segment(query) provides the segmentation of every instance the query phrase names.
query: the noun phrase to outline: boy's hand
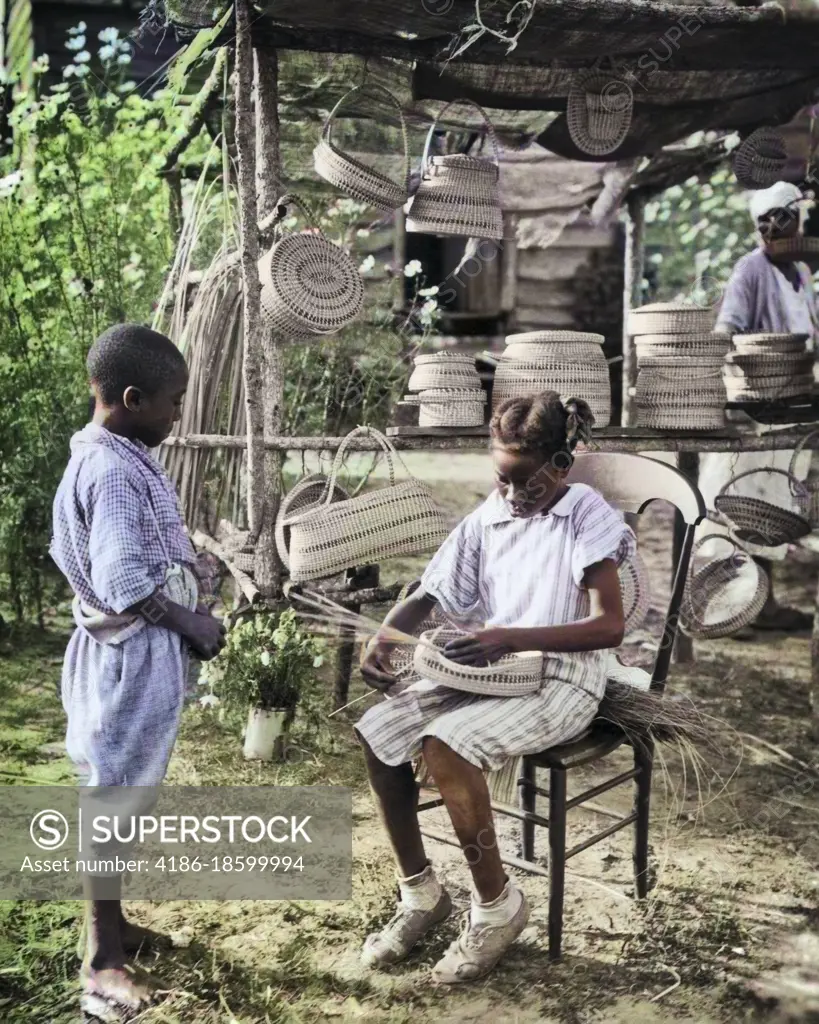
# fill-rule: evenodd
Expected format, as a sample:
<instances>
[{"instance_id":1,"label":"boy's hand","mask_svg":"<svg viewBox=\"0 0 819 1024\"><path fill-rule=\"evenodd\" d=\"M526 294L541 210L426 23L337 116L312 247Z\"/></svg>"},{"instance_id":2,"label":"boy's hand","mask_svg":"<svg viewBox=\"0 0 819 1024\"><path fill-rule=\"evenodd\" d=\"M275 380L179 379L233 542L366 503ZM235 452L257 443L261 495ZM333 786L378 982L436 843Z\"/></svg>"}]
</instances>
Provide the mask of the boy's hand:
<instances>
[{"instance_id":1,"label":"boy's hand","mask_svg":"<svg viewBox=\"0 0 819 1024\"><path fill-rule=\"evenodd\" d=\"M226 631L224 625L217 619L208 613L202 614L197 607L197 612L191 616L191 620L185 632L185 638L195 653L203 660L211 660L216 657L226 644Z\"/></svg>"},{"instance_id":2,"label":"boy's hand","mask_svg":"<svg viewBox=\"0 0 819 1024\"><path fill-rule=\"evenodd\" d=\"M453 640L446 644L443 651L445 657L459 664L484 667L513 652L514 648L509 628L493 627Z\"/></svg>"},{"instance_id":3,"label":"boy's hand","mask_svg":"<svg viewBox=\"0 0 819 1024\"><path fill-rule=\"evenodd\" d=\"M391 647L385 643L371 642L365 650L361 665L361 673L367 685L382 692L386 691L396 684L397 679L394 674L390 660Z\"/></svg>"}]
</instances>

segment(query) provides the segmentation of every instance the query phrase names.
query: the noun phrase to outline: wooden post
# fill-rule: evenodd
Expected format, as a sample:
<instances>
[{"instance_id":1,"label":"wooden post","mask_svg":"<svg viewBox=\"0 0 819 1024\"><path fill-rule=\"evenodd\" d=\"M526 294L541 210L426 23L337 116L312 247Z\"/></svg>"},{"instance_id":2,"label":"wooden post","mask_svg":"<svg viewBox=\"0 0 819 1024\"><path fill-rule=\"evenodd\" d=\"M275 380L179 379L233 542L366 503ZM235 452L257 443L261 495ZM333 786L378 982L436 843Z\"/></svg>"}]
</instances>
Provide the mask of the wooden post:
<instances>
[{"instance_id":1,"label":"wooden post","mask_svg":"<svg viewBox=\"0 0 819 1024\"><path fill-rule=\"evenodd\" d=\"M283 192L280 150L280 129L278 105L278 61L276 53L255 51L255 92L258 213L262 222L274 212L277 200ZM275 543L275 524L281 498L282 470L286 452L265 450L263 476L264 482L263 516L256 549L255 576L257 584L265 598L277 598L281 592L282 570ZM282 430L284 399L284 358L283 339L265 329L262 357L264 437L274 437Z\"/></svg>"},{"instance_id":2,"label":"wooden post","mask_svg":"<svg viewBox=\"0 0 819 1024\"><path fill-rule=\"evenodd\" d=\"M625 250L623 320L622 407L621 422L624 427L636 424L636 410L631 392L636 382L637 370L633 342L628 332L628 315L630 310L639 306L642 299L642 283L644 275L645 251L645 196L636 192L629 197L627 204L628 211Z\"/></svg>"},{"instance_id":3,"label":"wooden post","mask_svg":"<svg viewBox=\"0 0 819 1024\"><path fill-rule=\"evenodd\" d=\"M687 477L692 484L697 485L699 470L699 454L692 452L682 452L677 455L677 467L681 473ZM689 664L695 662L693 640L678 630L674 653L674 661L679 664ZM678 563L686 528L685 524L680 513L675 511L675 518L673 536L673 551L672 560L674 568Z\"/></svg>"},{"instance_id":4,"label":"wooden post","mask_svg":"<svg viewBox=\"0 0 819 1024\"><path fill-rule=\"evenodd\" d=\"M241 229L240 256L243 284L243 319L244 341L243 366L247 426L248 513L251 535L257 540L262 527L264 492L263 340L260 302L261 288L258 267L259 254L255 129L251 100L253 83L253 52L251 38L251 11L249 0L237 0L235 7L236 21L235 128L238 157L238 185Z\"/></svg>"},{"instance_id":5,"label":"wooden post","mask_svg":"<svg viewBox=\"0 0 819 1024\"><path fill-rule=\"evenodd\" d=\"M347 704L356 644L356 638L354 630L342 625L339 630L339 641L338 645L334 686L334 708L340 708ZM361 604L351 604L351 610L356 613L360 612Z\"/></svg>"}]
</instances>

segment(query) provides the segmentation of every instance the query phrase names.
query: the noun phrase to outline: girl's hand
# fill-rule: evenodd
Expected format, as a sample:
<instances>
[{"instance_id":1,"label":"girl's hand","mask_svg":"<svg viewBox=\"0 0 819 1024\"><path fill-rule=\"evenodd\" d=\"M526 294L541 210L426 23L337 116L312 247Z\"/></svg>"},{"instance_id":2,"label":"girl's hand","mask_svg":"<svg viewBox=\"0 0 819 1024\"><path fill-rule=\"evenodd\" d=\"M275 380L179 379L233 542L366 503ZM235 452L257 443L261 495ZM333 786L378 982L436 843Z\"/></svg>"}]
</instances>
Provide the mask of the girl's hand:
<instances>
[{"instance_id":1,"label":"girl's hand","mask_svg":"<svg viewBox=\"0 0 819 1024\"><path fill-rule=\"evenodd\" d=\"M371 642L365 650L361 665L361 673L368 686L383 692L389 690L398 680L394 674L390 660L391 647L385 643Z\"/></svg>"},{"instance_id":2,"label":"girl's hand","mask_svg":"<svg viewBox=\"0 0 819 1024\"><path fill-rule=\"evenodd\" d=\"M510 630L502 627L493 627L450 641L443 649L444 656L459 664L478 666L486 666L513 652L514 648Z\"/></svg>"}]
</instances>

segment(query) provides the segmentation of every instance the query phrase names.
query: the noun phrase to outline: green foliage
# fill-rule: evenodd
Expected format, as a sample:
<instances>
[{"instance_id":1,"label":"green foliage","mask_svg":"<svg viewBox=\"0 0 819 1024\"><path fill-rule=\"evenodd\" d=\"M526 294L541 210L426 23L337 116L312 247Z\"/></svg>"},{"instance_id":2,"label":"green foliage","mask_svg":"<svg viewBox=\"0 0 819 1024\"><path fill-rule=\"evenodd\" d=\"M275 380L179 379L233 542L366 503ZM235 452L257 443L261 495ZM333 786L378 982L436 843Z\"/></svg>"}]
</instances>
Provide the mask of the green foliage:
<instances>
[{"instance_id":1,"label":"green foliage","mask_svg":"<svg viewBox=\"0 0 819 1024\"><path fill-rule=\"evenodd\" d=\"M114 29L103 30L96 58L90 56L81 27L71 31L68 46L75 59L65 70L65 82L47 91L38 88L43 63L35 67L38 78L32 91L17 94L10 119L14 132L14 150L0 158L0 318L5 326L0 338L0 388L6 401L0 406L0 568L18 614L42 606L50 525L50 505L68 455L68 439L87 416L88 394L83 361L93 340L115 321L148 321L172 254L173 244L167 185L155 172L156 162L169 134L162 99L142 99L123 78L129 57Z\"/></svg>"},{"instance_id":2,"label":"green foliage","mask_svg":"<svg viewBox=\"0 0 819 1024\"><path fill-rule=\"evenodd\" d=\"M737 259L755 247L755 236L745 197L728 165L717 170L708 181L702 183L695 177L668 189L656 200L648 205L646 213L649 260L655 271L658 285L656 299L663 301L684 297L710 308L720 299Z\"/></svg>"},{"instance_id":3,"label":"green foliage","mask_svg":"<svg viewBox=\"0 0 819 1024\"><path fill-rule=\"evenodd\" d=\"M303 631L293 609L287 609L278 614L263 612L238 622L229 630L225 647L218 657L203 667L201 680L210 686L212 694L218 701L203 697L203 703L221 703L228 709L246 713L248 706L258 705L266 709L287 710L292 718L301 701L311 696L316 684L316 670L322 665L324 645L311 634Z\"/></svg>"}]
</instances>

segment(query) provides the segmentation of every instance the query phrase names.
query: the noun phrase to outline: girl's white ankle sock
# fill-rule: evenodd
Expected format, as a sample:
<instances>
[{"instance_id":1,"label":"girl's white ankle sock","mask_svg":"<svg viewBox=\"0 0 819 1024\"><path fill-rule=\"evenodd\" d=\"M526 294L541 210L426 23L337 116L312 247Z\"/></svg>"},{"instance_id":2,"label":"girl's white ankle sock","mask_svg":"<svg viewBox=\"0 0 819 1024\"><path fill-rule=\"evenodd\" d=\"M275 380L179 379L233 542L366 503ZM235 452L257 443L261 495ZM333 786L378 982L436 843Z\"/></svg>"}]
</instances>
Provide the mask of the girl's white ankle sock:
<instances>
[{"instance_id":1,"label":"girl's white ankle sock","mask_svg":"<svg viewBox=\"0 0 819 1024\"><path fill-rule=\"evenodd\" d=\"M473 926L501 926L509 923L518 911L523 899L522 892L508 881L500 895L493 901L486 903L479 902L476 894L473 891L470 914L470 921Z\"/></svg>"},{"instance_id":2,"label":"girl's white ankle sock","mask_svg":"<svg viewBox=\"0 0 819 1024\"><path fill-rule=\"evenodd\" d=\"M410 910L428 911L434 909L438 902L443 891L442 886L435 875L431 863L418 875L398 879L402 907Z\"/></svg>"}]
</instances>

